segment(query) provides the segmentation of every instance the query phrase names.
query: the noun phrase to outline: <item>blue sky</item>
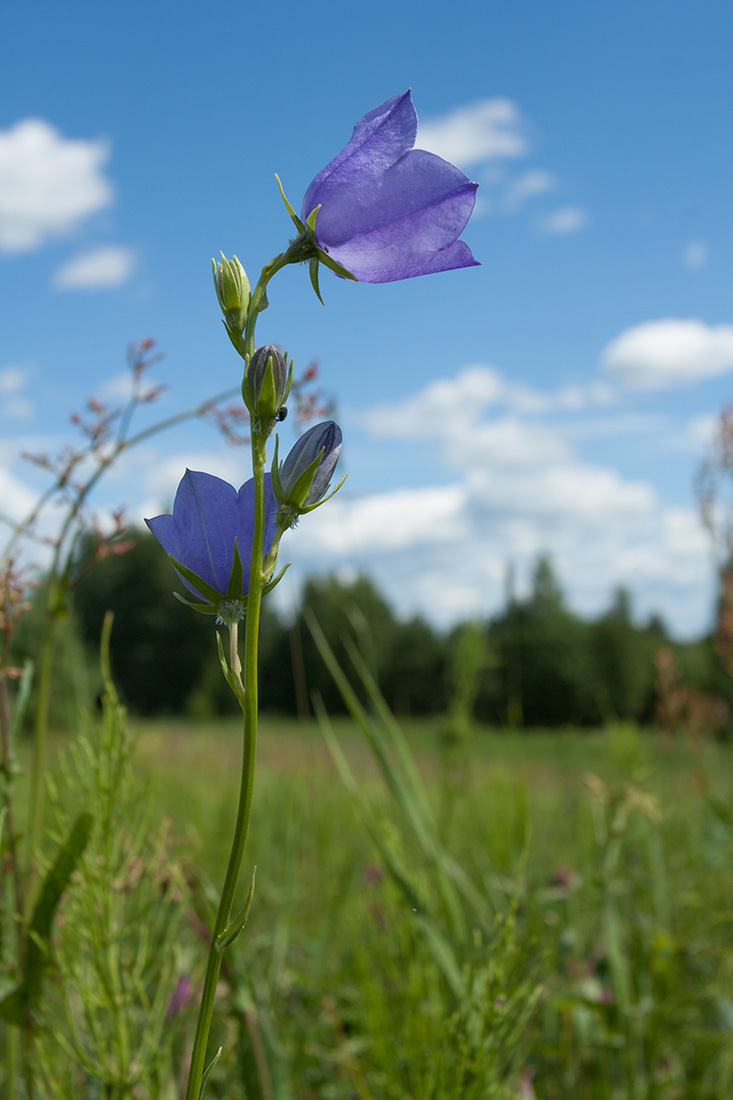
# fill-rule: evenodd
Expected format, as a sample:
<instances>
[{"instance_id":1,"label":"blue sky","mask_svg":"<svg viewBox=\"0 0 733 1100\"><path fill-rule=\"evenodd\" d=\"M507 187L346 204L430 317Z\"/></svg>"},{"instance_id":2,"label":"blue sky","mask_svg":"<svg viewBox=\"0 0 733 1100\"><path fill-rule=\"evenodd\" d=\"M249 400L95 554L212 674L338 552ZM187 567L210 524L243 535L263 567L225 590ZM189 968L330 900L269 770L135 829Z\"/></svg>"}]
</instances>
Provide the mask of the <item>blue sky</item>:
<instances>
[{"instance_id":1,"label":"blue sky","mask_svg":"<svg viewBox=\"0 0 733 1100\"><path fill-rule=\"evenodd\" d=\"M54 5L30 1L6 15L0 87L0 490L5 514L22 515L39 481L16 456L23 449L53 448L69 435L68 413L119 388L127 343L151 335L166 353L154 376L169 387L157 413L172 413L238 382L239 364L221 330L209 269L211 255L237 253L251 275L287 244L291 227L274 184L277 171L295 208L315 173L343 147L362 113L411 86L421 122L418 143L453 160L480 184L476 212L463 235L483 267L379 286L346 284L323 272L324 309L314 298L305 271L289 268L276 279L257 337L286 346L302 366L318 358L321 385L337 402L350 478L336 501L305 519L284 550L296 562L283 601L310 569L369 570L400 612L420 611L440 625L501 607L508 564L523 591L537 553L549 551L574 608L598 614L619 582L630 587L640 617L657 608L681 636L709 624L714 591L712 555L697 518L692 484L721 407L730 400L733 365L733 220L731 216L731 8L722 2L500 3L244 4L139 3ZM170 434L128 458L97 495L99 510L127 503L132 516L150 515L169 503L185 465L244 481L246 454L226 449L213 432L196 427Z\"/></svg>"}]
</instances>

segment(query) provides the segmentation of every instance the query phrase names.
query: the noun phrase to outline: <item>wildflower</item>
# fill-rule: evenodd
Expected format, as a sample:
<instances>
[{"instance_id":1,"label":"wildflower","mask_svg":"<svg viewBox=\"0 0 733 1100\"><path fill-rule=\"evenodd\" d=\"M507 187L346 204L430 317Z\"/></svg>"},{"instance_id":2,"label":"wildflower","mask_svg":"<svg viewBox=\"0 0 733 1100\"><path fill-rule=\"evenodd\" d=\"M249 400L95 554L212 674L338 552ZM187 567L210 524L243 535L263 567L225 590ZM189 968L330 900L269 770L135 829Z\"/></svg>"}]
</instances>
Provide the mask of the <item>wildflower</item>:
<instances>
[{"instance_id":1,"label":"wildflower","mask_svg":"<svg viewBox=\"0 0 733 1100\"><path fill-rule=\"evenodd\" d=\"M300 224L313 230L319 260L336 269L338 264L359 281L375 283L394 281L478 264L467 245L458 239L473 210L477 186L458 168L434 154L413 148L417 131L417 116L409 90L370 111L356 125L348 145L313 179L303 199Z\"/></svg>"},{"instance_id":2,"label":"wildflower","mask_svg":"<svg viewBox=\"0 0 733 1100\"><path fill-rule=\"evenodd\" d=\"M342 445L342 432L334 421L326 421L311 428L297 441L282 464L278 463L277 449L273 460L272 475L274 494L280 505L280 515L295 520L300 515L312 510L322 502L328 490ZM334 491L340 487L341 481Z\"/></svg>"},{"instance_id":3,"label":"wildflower","mask_svg":"<svg viewBox=\"0 0 733 1100\"><path fill-rule=\"evenodd\" d=\"M189 591L205 600L204 604L182 601L205 613L217 614L227 622L241 618L246 600L254 523L254 479L249 480L237 491L230 484L211 474L187 470L177 489L172 514L164 514L145 521L151 531L166 552ZM276 507L270 476L265 475L265 526L264 555L268 552L275 534Z\"/></svg>"}]
</instances>

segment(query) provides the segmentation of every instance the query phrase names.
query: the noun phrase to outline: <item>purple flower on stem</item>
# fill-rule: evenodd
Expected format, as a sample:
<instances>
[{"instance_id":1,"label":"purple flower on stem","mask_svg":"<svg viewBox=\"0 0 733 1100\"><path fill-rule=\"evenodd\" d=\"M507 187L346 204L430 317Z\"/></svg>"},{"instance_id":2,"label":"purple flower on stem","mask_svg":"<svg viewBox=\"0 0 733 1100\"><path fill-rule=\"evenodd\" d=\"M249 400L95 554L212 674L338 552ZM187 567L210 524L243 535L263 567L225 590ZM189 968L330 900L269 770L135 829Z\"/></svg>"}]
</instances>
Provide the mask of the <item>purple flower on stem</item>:
<instances>
[{"instance_id":1,"label":"purple flower on stem","mask_svg":"<svg viewBox=\"0 0 733 1100\"><path fill-rule=\"evenodd\" d=\"M187 470L177 489L172 514L164 514L145 521L150 530L170 557L179 575L189 591L205 600L206 604L190 603L195 608L206 613L220 613L222 600L241 601L248 589L251 548L254 525L254 479L249 480L237 491L230 484L211 474ZM264 555L268 552L274 537L277 505L273 495L270 476L265 475L265 528Z\"/></svg>"},{"instance_id":2,"label":"purple flower on stem","mask_svg":"<svg viewBox=\"0 0 733 1100\"><path fill-rule=\"evenodd\" d=\"M303 199L301 220L313 227L317 248L361 281L375 283L394 281L477 264L469 248L459 237L473 209L477 184L470 181L461 170L434 154L413 148L417 131L417 116L409 90L370 111L355 126L350 143L313 179ZM308 219L320 205L314 221Z\"/></svg>"}]
</instances>

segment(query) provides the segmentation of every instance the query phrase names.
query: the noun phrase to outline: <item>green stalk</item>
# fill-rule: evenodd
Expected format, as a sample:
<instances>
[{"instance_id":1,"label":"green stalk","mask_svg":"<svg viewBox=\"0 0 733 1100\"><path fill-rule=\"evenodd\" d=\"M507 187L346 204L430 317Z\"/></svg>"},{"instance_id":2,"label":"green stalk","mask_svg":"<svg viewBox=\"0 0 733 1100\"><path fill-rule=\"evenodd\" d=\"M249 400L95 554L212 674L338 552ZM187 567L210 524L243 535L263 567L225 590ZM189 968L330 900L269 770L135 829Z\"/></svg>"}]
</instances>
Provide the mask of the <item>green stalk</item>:
<instances>
[{"instance_id":1,"label":"green stalk","mask_svg":"<svg viewBox=\"0 0 733 1100\"><path fill-rule=\"evenodd\" d=\"M265 470L265 442L258 433L252 432L252 451L255 491L255 517L247 603L244 660L244 691L240 698L243 715L243 752L239 802L230 855L218 910L212 934L193 1049L185 1100L199 1100L215 996L224 948L219 942L229 923L246 841L251 810L256 750L258 711L258 643L263 581L262 561L263 557L265 516L264 476ZM232 629L232 661L236 652L236 624Z\"/></svg>"},{"instance_id":2,"label":"green stalk","mask_svg":"<svg viewBox=\"0 0 733 1100\"><path fill-rule=\"evenodd\" d=\"M246 842L252 802L258 721L258 648L261 606L265 577L263 566L265 524L265 488L266 440L255 417L251 417L251 441L254 484L254 525L247 598L243 671L244 686L242 691L236 637L236 625L230 627L230 669L240 686L235 690L243 713L243 751L239 801L230 855L210 945L188 1078L185 1100L201 1100L202 1080L206 1072L206 1054L223 951L235 939L238 932L225 936L238 922L229 923ZM228 332L233 344L246 365L254 352L255 328L259 314L268 306L266 287L273 275L289 263L298 262L300 242L296 241L284 252L279 254L263 267L260 277L251 295L243 336Z\"/></svg>"}]
</instances>

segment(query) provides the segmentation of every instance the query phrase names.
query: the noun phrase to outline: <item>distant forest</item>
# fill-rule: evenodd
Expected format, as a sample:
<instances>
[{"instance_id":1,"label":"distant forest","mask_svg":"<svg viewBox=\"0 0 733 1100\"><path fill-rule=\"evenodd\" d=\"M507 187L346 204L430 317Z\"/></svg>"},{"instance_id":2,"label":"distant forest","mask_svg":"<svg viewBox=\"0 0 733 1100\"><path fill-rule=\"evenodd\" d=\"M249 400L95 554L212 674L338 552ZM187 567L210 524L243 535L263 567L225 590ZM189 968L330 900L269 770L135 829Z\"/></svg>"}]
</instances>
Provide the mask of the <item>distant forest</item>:
<instances>
[{"instance_id":1,"label":"distant forest","mask_svg":"<svg viewBox=\"0 0 733 1100\"><path fill-rule=\"evenodd\" d=\"M569 609L548 557L537 559L530 594L524 599L508 598L505 608L488 620L467 623L441 634L422 618L399 619L367 576L346 584L331 576L307 581L295 619L286 622L265 599L261 639L261 707L265 712L307 716L315 692L333 714L343 710L341 699L317 651L302 615L305 607L315 616L344 667L349 669L348 645L355 642L397 715L420 716L456 712L496 726L529 727L598 726L617 719L724 736L728 731L733 686L714 635L690 644L674 643L656 615L641 625L635 621L628 591L617 589L606 612L594 620L581 619ZM82 568L57 647L52 719L60 723L99 687L96 657L104 613L113 610L112 666L119 692L132 712L141 716L186 715L200 719L237 711L221 674L213 637L214 617L197 614L172 597L177 582L167 558L148 532L134 531L134 547ZM17 635L15 661L34 655L43 626L42 591Z\"/></svg>"}]
</instances>

